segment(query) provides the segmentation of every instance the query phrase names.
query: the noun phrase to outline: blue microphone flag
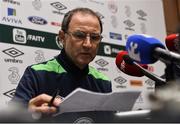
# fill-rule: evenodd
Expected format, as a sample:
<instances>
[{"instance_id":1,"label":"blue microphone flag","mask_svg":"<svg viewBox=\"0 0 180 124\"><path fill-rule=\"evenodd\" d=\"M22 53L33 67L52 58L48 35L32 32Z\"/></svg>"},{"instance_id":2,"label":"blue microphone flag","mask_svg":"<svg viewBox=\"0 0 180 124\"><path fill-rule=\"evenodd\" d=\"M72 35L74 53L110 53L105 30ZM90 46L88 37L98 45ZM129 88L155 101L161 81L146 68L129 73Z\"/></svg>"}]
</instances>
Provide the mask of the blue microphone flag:
<instances>
[{"instance_id":1,"label":"blue microphone flag","mask_svg":"<svg viewBox=\"0 0 180 124\"><path fill-rule=\"evenodd\" d=\"M152 37L152 36L141 34L135 34L137 35L132 35L128 37L128 39L126 43L126 50L127 50L130 57L134 60L142 64L149 64L153 63L157 61L157 60L158 59L153 57L153 53L155 48L159 47L163 49L165 49L164 45L157 39Z\"/></svg>"}]
</instances>

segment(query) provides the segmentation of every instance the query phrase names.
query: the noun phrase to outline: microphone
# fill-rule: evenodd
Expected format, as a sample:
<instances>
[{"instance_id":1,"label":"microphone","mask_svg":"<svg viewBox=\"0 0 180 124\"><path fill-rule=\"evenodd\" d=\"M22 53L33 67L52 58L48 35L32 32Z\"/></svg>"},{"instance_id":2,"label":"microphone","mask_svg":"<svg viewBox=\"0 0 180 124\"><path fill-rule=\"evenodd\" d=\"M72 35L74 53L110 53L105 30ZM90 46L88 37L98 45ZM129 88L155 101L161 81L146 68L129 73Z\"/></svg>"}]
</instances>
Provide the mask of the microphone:
<instances>
[{"instance_id":1,"label":"microphone","mask_svg":"<svg viewBox=\"0 0 180 124\"><path fill-rule=\"evenodd\" d=\"M126 51L123 51L119 52L116 58L116 64L119 69L125 73L132 76L136 76L139 77L144 76L144 75L153 80L157 83L159 83L156 85L160 86L166 84L165 80L152 73L147 70L148 66L149 65L144 65L140 64L140 65L136 62L131 59L128 55L128 52ZM133 70L134 68L133 73L131 69L133 68Z\"/></svg>"},{"instance_id":2,"label":"microphone","mask_svg":"<svg viewBox=\"0 0 180 124\"><path fill-rule=\"evenodd\" d=\"M125 62L127 63L131 63L135 66L138 67L141 72L147 77L153 80L158 83L158 86L166 84L166 81L158 76L152 73L145 69L140 65L136 62L131 59L128 55L126 55L123 57Z\"/></svg>"},{"instance_id":3,"label":"microphone","mask_svg":"<svg viewBox=\"0 0 180 124\"><path fill-rule=\"evenodd\" d=\"M171 51L180 53L180 42L178 36L179 38L179 34L172 34L168 35L165 39L165 41L166 47L169 48L167 49Z\"/></svg>"},{"instance_id":4,"label":"microphone","mask_svg":"<svg viewBox=\"0 0 180 124\"><path fill-rule=\"evenodd\" d=\"M139 63L144 64L151 64L157 61L158 59L167 64L180 64L180 55L176 53L165 50L165 48L163 44L157 39L150 36L141 34L136 34L138 35L133 35L129 36L127 41L126 44L126 50L127 50L130 57L131 58Z\"/></svg>"},{"instance_id":5,"label":"microphone","mask_svg":"<svg viewBox=\"0 0 180 124\"><path fill-rule=\"evenodd\" d=\"M117 54L115 62L116 62L116 66L123 72L126 74L133 76L141 77L144 76L144 75L139 68L130 63L126 62L128 63L125 62L123 57L129 53L126 51L122 51ZM141 64L142 67L146 69L149 67L147 65L143 65Z\"/></svg>"}]
</instances>

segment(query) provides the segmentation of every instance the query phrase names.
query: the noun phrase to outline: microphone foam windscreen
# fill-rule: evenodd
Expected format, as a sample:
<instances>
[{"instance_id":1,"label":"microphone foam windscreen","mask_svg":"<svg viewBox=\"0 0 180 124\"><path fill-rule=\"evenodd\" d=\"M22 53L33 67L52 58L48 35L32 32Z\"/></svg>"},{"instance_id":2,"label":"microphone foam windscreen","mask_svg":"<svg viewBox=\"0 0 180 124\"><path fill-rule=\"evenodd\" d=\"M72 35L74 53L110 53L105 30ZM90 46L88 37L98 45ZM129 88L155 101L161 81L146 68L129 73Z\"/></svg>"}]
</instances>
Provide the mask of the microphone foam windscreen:
<instances>
[{"instance_id":1,"label":"microphone foam windscreen","mask_svg":"<svg viewBox=\"0 0 180 124\"><path fill-rule=\"evenodd\" d=\"M178 45L179 39L178 38L178 34L170 34L172 35L168 35L165 39L165 42L166 46L168 49L169 50L175 52L179 51L178 48L179 50Z\"/></svg>"},{"instance_id":2,"label":"microphone foam windscreen","mask_svg":"<svg viewBox=\"0 0 180 124\"><path fill-rule=\"evenodd\" d=\"M155 38L154 38L151 36L140 34L136 35L133 35L129 36L127 41L126 44L126 50L127 50L130 57L131 58L137 62L143 64L149 64L153 63L157 61L157 59L153 57L153 53L155 48L159 47L165 49L164 45L158 40Z\"/></svg>"},{"instance_id":3,"label":"microphone foam windscreen","mask_svg":"<svg viewBox=\"0 0 180 124\"><path fill-rule=\"evenodd\" d=\"M130 63L126 63L123 58L124 58L124 56L128 55L128 52L126 51L122 51L118 53L116 57L116 64L119 69L126 74L127 74L131 76L135 76L140 77L144 76L144 75L138 67L137 67L132 63L133 64Z\"/></svg>"}]
</instances>

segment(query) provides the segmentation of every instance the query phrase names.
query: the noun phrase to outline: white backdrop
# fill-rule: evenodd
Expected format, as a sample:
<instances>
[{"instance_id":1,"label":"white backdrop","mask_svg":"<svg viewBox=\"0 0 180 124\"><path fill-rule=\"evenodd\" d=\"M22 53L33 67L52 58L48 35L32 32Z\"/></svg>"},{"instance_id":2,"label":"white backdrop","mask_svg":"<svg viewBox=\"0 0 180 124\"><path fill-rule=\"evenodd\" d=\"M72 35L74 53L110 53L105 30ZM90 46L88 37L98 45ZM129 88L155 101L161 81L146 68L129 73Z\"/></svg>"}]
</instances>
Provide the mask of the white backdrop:
<instances>
[{"instance_id":1,"label":"white backdrop","mask_svg":"<svg viewBox=\"0 0 180 124\"><path fill-rule=\"evenodd\" d=\"M102 41L98 55L91 64L99 70L108 75L112 81L113 85L113 92L119 92L129 90L138 90L142 91L141 95L136 102L133 109L144 109L149 108L149 103L147 94L154 91L154 83L146 77L141 78L129 76L118 70L115 64L115 57L118 52L124 48L128 35L140 33L151 35L163 41L166 35L162 2L161 0L0 0L0 64L1 68L0 75L0 102L4 107L12 97L19 80L27 66L33 64L48 60L57 55L60 51L56 43L56 36L60 28L62 19L64 14L71 9L77 7L88 7L99 13L103 22L104 29L103 34L104 37ZM158 75L162 75L164 72L164 66L161 61L149 66L149 70ZM136 84L132 82L140 82Z\"/></svg>"}]
</instances>

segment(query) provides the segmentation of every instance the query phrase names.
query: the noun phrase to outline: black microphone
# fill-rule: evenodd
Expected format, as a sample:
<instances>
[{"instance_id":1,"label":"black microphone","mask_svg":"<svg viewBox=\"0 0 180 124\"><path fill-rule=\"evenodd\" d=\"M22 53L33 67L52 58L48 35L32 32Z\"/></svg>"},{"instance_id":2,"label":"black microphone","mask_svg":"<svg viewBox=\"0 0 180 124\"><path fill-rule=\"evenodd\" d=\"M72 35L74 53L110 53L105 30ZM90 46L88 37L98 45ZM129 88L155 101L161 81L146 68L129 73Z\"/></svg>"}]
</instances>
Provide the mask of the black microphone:
<instances>
[{"instance_id":1,"label":"black microphone","mask_svg":"<svg viewBox=\"0 0 180 124\"><path fill-rule=\"evenodd\" d=\"M158 76L152 73L145 69L136 62L131 59L128 55L124 55L123 58L124 61L129 64L132 65L136 66L139 70L141 70L142 73L149 78L153 80L157 83L158 83L158 87L159 86L166 84L166 81Z\"/></svg>"}]
</instances>

